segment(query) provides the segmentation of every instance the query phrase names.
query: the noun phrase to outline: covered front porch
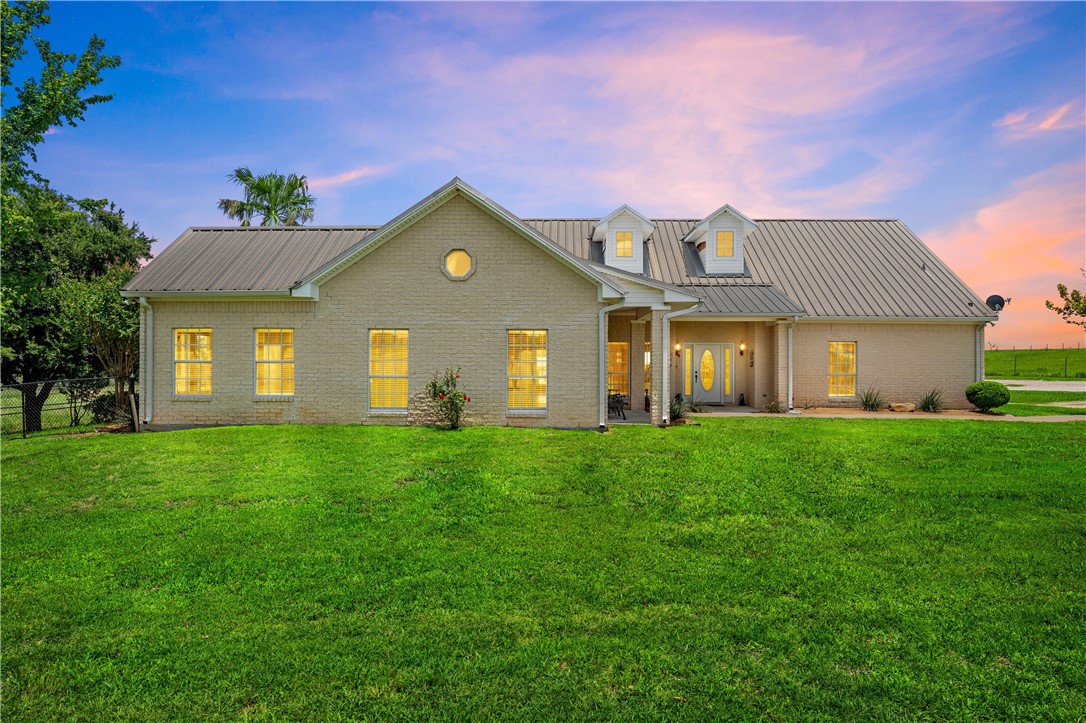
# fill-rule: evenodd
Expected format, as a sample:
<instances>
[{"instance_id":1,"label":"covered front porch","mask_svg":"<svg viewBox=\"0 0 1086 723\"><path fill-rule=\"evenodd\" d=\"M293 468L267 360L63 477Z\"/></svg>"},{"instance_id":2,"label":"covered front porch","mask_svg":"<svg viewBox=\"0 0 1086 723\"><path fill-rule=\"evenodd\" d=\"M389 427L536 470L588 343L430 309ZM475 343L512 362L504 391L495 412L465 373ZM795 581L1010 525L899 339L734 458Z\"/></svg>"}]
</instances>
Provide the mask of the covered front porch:
<instances>
[{"instance_id":1,"label":"covered front porch","mask_svg":"<svg viewBox=\"0 0 1086 723\"><path fill-rule=\"evenodd\" d=\"M769 402L778 401L790 408L790 336L794 318L701 318L696 314L659 313L654 325L652 308L635 308L611 310L607 317L606 388L608 396L620 395L625 399L624 420L611 403L606 424L669 423L668 400L677 394L712 411L746 413L761 411Z\"/></svg>"}]
</instances>

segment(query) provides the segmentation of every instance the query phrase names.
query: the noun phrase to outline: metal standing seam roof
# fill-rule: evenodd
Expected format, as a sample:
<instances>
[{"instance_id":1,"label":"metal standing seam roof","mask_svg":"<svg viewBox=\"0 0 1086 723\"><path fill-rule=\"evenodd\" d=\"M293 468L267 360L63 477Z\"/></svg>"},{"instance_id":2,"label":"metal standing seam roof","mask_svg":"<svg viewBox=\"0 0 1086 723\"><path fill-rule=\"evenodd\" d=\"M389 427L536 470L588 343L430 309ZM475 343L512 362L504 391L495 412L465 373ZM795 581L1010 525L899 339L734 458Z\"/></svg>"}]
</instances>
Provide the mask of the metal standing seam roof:
<instances>
[{"instance_id":1,"label":"metal standing seam roof","mask_svg":"<svg viewBox=\"0 0 1086 723\"><path fill-rule=\"evenodd\" d=\"M996 319L996 314L899 220L757 220L758 228L743 239L747 275L707 275L692 244L681 241L700 220L656 219L656 228L646 241L647 263L651 277L676 286L695 286L706 300L703 313L733 313L740 316L746 310L779 308L781 314L791 315L797 306L809 317L840 319ZM600 257L599 244L590 241L592 219L525 220L582 258ZM765 291L707 292L714 287L771 286L777 298Z\"/></svg>"},{"instance_id":2,"label":"metal standing seam roof","mask_svg":"<svg viewBox=\"0 0 1086 723\"><path fill-rule=\"evenodd\" d=\"M656 228L646 241L646 261L649 280L681 288L705 300L697 314L748 315L800 315L837 319L996 319L994 312L899 220L760 220L758 228L743 240L747 275L707 276L693 247L681 240L699 220L655 220ZM124 287L126 292L256 292L287 291L325 265L364 241L377 227L355 227L193 228L186 231ZM524 223L576 258L597 264L602 261L601 244L590 239L596 219L525 219Z\"/></svg>"},{"instance_id":3,"label":"metal standing seam roof","mask_svg":"<svg viewBox=\"0 0 1086 723\"><path fill-rule=\"evenodd\" d=\"M287 291L299 281L327 261L369 236L376 227L234 227L230 228L190 228L145 267L123 289L130 292L239 291Z\"/></svg>"}]
</instances>

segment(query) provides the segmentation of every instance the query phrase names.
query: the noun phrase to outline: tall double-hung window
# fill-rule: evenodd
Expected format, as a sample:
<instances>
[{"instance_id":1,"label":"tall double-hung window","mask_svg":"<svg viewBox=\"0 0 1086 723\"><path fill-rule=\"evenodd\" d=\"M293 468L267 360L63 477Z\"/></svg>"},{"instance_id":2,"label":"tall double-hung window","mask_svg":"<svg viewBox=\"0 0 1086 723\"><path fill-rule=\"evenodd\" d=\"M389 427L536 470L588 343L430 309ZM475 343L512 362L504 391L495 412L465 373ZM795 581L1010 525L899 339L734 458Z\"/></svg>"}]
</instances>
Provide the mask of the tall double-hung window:
<instances>
[{"instance_id":1,"label":"tall double-hung window","mask_svg":"<svg viewBox=\"0 0 1086 723\"><path fill-rule=\"evenodd\" d=\"M830 341L829 346L828 385L828 397L854 397L856 393L856 342Z\"/></svg>"},{"instance_id":2,"label":"tall double-hung window","mask_svg":"<svg viewBox=\"0 0 1086 723\"><path fill-rule=\"evenodd\" d=\"M629 342L608 342L607 347L608 354L607 385L609 394L620 394L629 397L629 378L630 374L629 357Z\"/></svg>"},{"instance_id":3,"label":"tall double-hung window","mask_svg":"<svg viewBox=\"0 0 1086 723\"><path fill-rule=\"evenodd\" d=\"M174 367L175 395L212 395L212 330L208 328L175 328Z\"/></svg>"},{"instance_id":4,"label":"tall double-hung window","mask_svg":"<svg viewBox=\"0 0 1086 723\"><path fill-rule=\"evenodd\" d=\"M257 328L255 335L255 372L256 392L257 396L288 396L294 394L294 330L290 328Z\"/></svg>"},{"instance_id":5,"label":"tall double-hung window","mask_svg":"<svg viewBox=\"0 0 1086 723\"><path fill-rule=\"evenodd\" d=\"M408 407L408 364L409 360L408 339L408 329L370 329L370 409L376 411L406 411Z\"/></svg>"},{"instance_id":6,"label":"tall double-hung window","mask_svg":"<svg viewBox=\"0 0 1086 723\"><path fill-rule=\"evenodd\" d=\"M507 335L508 399L507 406L510 411L545 411L547 407L547 330L508 330Z\"/></svg>"}]
</instances>

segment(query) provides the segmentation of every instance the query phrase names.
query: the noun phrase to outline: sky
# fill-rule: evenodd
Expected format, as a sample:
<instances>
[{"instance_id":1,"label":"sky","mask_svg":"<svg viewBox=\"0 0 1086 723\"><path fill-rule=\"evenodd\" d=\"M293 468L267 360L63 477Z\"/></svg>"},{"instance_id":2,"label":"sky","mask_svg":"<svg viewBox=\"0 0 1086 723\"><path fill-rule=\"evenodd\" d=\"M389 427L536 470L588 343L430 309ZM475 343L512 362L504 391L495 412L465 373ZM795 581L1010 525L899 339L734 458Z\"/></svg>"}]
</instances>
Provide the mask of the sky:
<instances>
[{"instance_id":1,"label":"sky","mask_svg":"<svg viewBox=\"0 0 1086 723\"><path fill-rule=\"evenodd\" d=\"M80 52L93 32L123 61L98 89L115 99L90 108L79 127L54 128L40 148L35 169L66 194L112 200L153 237L157 253L189 226L228 225L216 201L238 195L226 175L237 167L307 175L319 225L381 225L457 175L520 217L601 218L625 202L650 218L701 218L727 202L751 218L897 218L906 223L982 297L997 293L1012 300L986 338L996 348L1083 344L1086 334L1043 307L1059 283L1083 289L1086 251L1086 3L346 3L55 3L45 36L60 50Z\"/></svg>"}]
</instances>

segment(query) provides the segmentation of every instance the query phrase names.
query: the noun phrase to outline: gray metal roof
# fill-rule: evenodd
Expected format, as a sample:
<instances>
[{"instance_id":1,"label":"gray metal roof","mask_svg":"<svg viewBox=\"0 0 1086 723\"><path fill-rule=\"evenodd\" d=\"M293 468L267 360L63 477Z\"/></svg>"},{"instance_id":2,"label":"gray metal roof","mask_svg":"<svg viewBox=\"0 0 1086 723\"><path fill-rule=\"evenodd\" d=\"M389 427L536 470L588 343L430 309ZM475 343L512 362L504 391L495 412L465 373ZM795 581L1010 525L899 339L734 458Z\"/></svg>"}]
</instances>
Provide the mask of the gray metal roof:
<instances>
[{"instance_id":1,"label":"gray metal roof","mask_svg":"<svg viewBox=\"0 0 1086 723\"><path fill-rule=\"evenodd\" d=\"M703 302L691 316L727 315L734 316L761 316L772 317L805 315L805 310L772 286L760 284L737 284L721 285L688 286L684 288L702 297Z\"/></svg>"},{"instance_id":2,"label":"gray metal roof","mask_svg":"<svg viewBox=\"0 0 1086 723\"><path fill-rule=\"evenodd\" d=\"M682 288L705 300L698 314L749 316L796 315L837 319L994 319L996 314L899 220L763 220L745 240L746 274L719 276L707 275L693 246L681 240L699 220L660 220L646 241L647 280ZM364 241L377 227L190 228L146 267L124 289L129 292L285 292ZM536 219L523 222L575 258L592 262L585 267L593 271L602 260L601 244L590 240L596 219Z\"/></svg>"},{"instance_id":3,"label":"gray metal roof","mask_svg":"<svg viewBox=\"0 0 1086 723\"><path fill-rule=\"evenodd\" d=\"M123 289L132 292L221 291L286 291L311 272L372 233L375 227L234 227L230 228L190 228L145 267Z\"/></svg>"},{"instance_id":4,"label":"gray metal roof","mask_svg":"<svg viewBox=\"0 0 1086 723\"><path fill-rule=\"evenodd\" d=\"M843 319L888 318L927 319L996 319L996 314L902 223L896 220L758 220L759 227L745 238L744 246L746 275L707 275L694 248L681 240L699 220L655 220L656 228L646 241L648 273L654 278L677 286L697 286L710 305L706 287L754 285L770 286L812 317ZM581 258L601 259L600 244L589 241L594 221L589 219L525 220ZM753 309L772 304L764 292L750 292L742 301L736 296L727 299L719 295L720 308Z\"/></svg>"}]
</instances>

